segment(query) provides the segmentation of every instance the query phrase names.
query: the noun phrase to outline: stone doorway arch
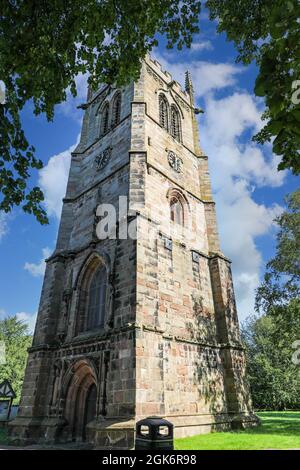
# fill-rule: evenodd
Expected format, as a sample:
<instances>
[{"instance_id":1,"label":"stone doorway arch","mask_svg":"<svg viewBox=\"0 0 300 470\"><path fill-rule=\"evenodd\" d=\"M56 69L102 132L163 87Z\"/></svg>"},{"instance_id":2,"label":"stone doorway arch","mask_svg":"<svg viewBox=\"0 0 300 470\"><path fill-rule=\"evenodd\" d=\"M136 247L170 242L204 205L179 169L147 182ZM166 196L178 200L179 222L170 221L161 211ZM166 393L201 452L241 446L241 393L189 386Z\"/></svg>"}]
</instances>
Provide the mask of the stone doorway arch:
<instances>
[{"instance_id":1,"label":"stone doorway arch","mask_svg":"<svg viewBox=\"0 0 300 470\"><path fill-rule=\"evenodd\" d=\"M72 441L77 441L86 440L86 425L93 420L96 416L97 390L97 383L95 373L91 365L86 360L82 360L75 363L71 370L72 374L68 386L66 396L65 417L67 421L68 431L69 436L72 436Z\"/></svg>"},{"instance_id":2,"label":"stone doorway arch","mask_svg":"<svg viewBox=\"0 0 300 470\"><path fill-rule=\"evenodd\" d=\"M86 439L86 425L95 419L96 411L97 389L95 383L92 383L89 388L86 396L84 414L83 431L83 435L82 435L84 442Z\"/></svg>"}]
</instances>

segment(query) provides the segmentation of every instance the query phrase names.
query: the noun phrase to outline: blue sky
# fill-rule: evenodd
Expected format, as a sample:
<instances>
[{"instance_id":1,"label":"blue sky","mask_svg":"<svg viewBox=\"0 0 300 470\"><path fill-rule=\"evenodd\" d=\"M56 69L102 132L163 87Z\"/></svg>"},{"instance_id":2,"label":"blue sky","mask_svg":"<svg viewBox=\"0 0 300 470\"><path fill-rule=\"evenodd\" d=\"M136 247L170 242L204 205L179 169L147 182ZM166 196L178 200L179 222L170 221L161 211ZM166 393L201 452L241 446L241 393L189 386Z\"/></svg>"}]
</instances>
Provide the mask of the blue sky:
<instances>
[{"instance_id":1,"label":"blue sky","mask_svg":"<svg viewBox=\"0 0 300 470\"><path fill-rule=\"evenodd\" d=\"M251 142L251 137L261 126L260 117L264 103L253 96L253 87L257 71L254 65L247 68L235 63L236 52L232 44L227 42L224 35L217 35L214 24L204 18L201 22L201 33L195 36L191 50L167 51L162 44L152 53L179 82L184 83L184 72L189 67L193 78L197 104L206 111L199 118L201 146L208 156L223 251L233 262L233 270L239 315L241 320L253 312L254 294L264 270L265 263L274 253L276 230L272 221L282 209L284 196L298 187L299 179L286 172L276 172L278 160L272 155L270 146L262 147ZM33 217L24 214L19 208L8 215L0 214L0 318L16 314L33 328L43 280L44 260L55 247L62 198L65 190L71 150L77 140L81 125L82 112L75 107L86 100L86 81L84 77L78 77L78 98L69 97L67 103L57 106L54 122L48 123L43 116L35 117L30 106L25 109L22 116L23 125L29 140L35 147L37 155L44 163L44 169L32 175L31 185L40 184L44 191L50 222L49 226L40 226Z\"/></svg>"}]
</instances>

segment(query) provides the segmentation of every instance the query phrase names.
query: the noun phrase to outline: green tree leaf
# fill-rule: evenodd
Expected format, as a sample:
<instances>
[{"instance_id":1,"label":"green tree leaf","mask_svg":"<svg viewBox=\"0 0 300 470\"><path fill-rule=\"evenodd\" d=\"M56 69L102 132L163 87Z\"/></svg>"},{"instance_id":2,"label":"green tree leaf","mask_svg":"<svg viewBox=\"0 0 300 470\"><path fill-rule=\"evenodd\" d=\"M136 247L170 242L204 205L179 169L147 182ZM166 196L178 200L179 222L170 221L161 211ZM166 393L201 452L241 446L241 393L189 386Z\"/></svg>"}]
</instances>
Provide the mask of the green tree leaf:
<instances>
[{"instance_id":1,"label":"green tree leaf","mask_svg":"<svg viewBox=\"0 0 300 470\"><path fill-rule=\"evenodd\" d=\"M6 103L0 106L0 209L9 212L16 205L22 207L25 212L34 214L41 224L47 223L47 217L42 205L43 193L36 188L30 188L29 181L32 170L41 168L42 164L34 155L34 150L25 137L20 120L20 113L26 103L32 101L34 114L44 113L49 121L53 119L55 105L65 101L68 88L75 97L77 92L75 79L79 73L88 74L91 87L96 88L100 82L123 84L139 77L141 60L158 42L157 37L162 36L167 40L167 46L181 49L183 45L190 46L193 34L197 32L201 1L192 0L134 0L108 0L104 1L92 0L58 0L51 2L42 2L38 0L21 0L14 2L0 0L0 79L6 84Z\"/></svg>"},{"instance_id":2,"label":"green tree leaf","mask_svg":"<svg viewBox=\"0 0 300 470\"><path fill-rule=\"evenodd\" d=\"M210 18L219 20L218 31L226 33L229 40L233 41L239 53L237 60L247 65L252 62L256 62L259 70L254 91L257 96L264 97L268 116L268 121L263 129L253 139L261 144L271 141L269 136L274 134L273 151L282 157L277 170L289 169L295 174L300 174L300 143L297 137L299 125L297 120L290 121L287 133L285 128L288 121L291 110L298 116L300 109L300 103L292 100L294 90L293 85L300 78L300 2L296 0L276 0L272 1L266 0L207 0L206 5L210 10ZM280 111L280 121L278 115Z\"/></svg>"},{"instance_id":3,"label":"green tree leaf","mask_svg":"<svg viewBox=\"0 0 300 470\"><path fill-rule=\"evenodd\" d=\"M27 349L31 346L32 340L32 336L29 334L27 325L14 316L12 317L8 317L0 321L0 341L4 341L6 353L6 362L0 365L0 382L6 379L10 381L16 394L15 402L19 403L27 359Z\"/></svg>"}]
</instances>

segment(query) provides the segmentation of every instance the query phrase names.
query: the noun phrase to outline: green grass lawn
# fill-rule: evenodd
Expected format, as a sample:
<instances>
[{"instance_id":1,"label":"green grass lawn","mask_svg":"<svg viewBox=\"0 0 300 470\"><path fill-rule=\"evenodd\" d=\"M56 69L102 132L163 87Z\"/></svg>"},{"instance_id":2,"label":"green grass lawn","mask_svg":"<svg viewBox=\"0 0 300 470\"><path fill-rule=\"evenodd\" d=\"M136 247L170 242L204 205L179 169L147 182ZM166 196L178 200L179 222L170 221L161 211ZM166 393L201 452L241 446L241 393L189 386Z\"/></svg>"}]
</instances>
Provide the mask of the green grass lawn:
<instances>
[{"instance_id":1,"label":"green grass lawn","mask_svg":"<svg viewBox=\"0 0 300 470\"><path fill-rule=\"evenodd\" d=\"M300 448L300 412L261 412L256 414L261 418L262 423L261 426L243 431L213 433L200 435L175 440L175 449L180 450L250 450Z\"/></svg>"},{"instance_id":2,"label":"green grass lawn","mask_svg":"<svg viewBox=\"0 0 300 470\"><path fill-rule=\"evenodd\" d=\"M256 414L261 418L262 422L261 426L243 431L213 433L200 435L192 437L179 439L175 440L175 449L180 450L250 450L277 449L283 449L300 448L300 412L262 412ZM0 443L8 445L7 430L0 427Z\"/></svg>"}]
</instances>

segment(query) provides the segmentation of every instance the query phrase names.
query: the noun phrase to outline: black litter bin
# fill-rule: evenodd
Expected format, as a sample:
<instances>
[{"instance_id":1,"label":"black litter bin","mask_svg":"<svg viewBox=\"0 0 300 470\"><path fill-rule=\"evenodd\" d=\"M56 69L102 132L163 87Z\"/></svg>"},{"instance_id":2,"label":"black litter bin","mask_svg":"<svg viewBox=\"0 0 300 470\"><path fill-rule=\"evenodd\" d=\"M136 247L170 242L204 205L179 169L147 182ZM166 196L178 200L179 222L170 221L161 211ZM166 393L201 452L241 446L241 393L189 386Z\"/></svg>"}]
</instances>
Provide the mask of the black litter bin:
<instances>
[{"instance_id":1,"label":"black litter bin","mask_svg":"<svg viewBox=\"0 0 300 470\"><path fill-rule=\"evenodd\" d=\"M166 420L158 417L152 416L139 421L136 425L136 430L135 449L138 450L154 449L161 450L174 450L173 433L173 424Z\"/></svg>"}]
</instances>

